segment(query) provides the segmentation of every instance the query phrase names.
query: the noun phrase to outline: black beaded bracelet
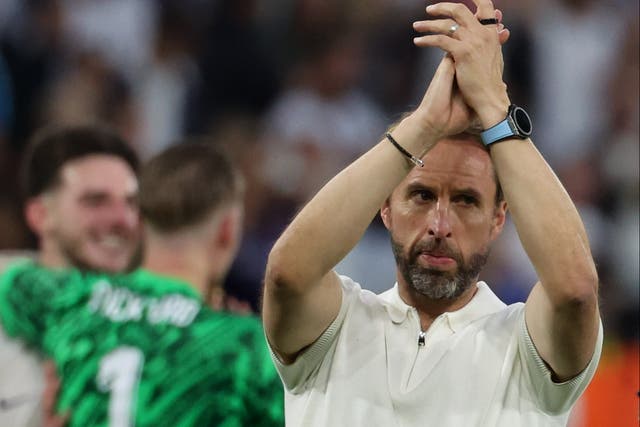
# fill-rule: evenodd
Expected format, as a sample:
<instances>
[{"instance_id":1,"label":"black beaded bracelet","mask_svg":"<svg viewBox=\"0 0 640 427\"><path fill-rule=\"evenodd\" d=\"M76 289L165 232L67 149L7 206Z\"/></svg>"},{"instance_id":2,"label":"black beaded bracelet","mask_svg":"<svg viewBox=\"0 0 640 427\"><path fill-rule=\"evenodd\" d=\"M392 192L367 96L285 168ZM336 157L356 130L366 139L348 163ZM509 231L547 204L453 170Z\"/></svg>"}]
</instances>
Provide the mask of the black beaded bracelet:
<instances>
[{"instance_id":1,"label":"black beaded bracelet","mask_svg":"<svg viewBox=\"0 0 640 427\"><path fill-rule=\"evenodd\" d=\"M423 167L424 166L424 162L420 159L416 157L403 148L391 135L390 133L386 133L386 137L399 151L413 163L417 166Z\"/></svg>"}]
</instances>

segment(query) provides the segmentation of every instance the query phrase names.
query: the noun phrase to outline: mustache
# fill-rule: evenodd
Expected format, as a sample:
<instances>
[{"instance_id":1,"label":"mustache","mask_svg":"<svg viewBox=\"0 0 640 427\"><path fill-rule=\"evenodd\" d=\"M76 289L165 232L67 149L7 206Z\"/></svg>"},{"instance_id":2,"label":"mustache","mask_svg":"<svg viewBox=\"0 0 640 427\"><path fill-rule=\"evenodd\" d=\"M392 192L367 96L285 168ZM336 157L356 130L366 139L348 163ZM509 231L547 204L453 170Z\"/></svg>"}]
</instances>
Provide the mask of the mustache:
<instances>
[{"instance_id":1,"label":"mustache","mask_svg":"<svg viewBox=\"0 0 640 427\"><path fill-rule=\"evenodd\" d=\"M411 262L415 262L418 257L421 253L428 253L451 258L455 260L460 266L463 262L462 255L449 246L444 239L433 238L429 240L418 242L411 251L410 258Z\"/></svg>"}]
</instances>

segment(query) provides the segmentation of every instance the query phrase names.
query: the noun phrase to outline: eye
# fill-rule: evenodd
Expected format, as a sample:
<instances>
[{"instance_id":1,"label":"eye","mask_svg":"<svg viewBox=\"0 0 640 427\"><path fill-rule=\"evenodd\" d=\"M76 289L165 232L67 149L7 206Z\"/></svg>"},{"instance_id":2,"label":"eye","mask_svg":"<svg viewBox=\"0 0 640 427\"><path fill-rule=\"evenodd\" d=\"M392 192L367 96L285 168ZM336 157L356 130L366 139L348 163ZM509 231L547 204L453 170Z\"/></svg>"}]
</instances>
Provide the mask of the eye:
<instances>
[{"instance_id":1,"label":"eye","mask_svg":"<svg viewBox=\"0 0 640 427\"><path fill-rule=\"evenodd\" d=\"M424 189L420 190L417 190L412 193L412 198L416 199L416 200L424 202L425 201L430 201L435 200L435 196L434 193L429 190L425 190Z\"/></svg>"},{"instance_id":2,"label":"eye","mask_svg":"<svg viewBox=\"0 0 640 427\"><path fill-rule=\"evenodd\" d=\"M454 202L463 204L464 205L478 205L478 201L476 197L471 195L465 194L460 194L462 195L455 196L453 200Z\"/></svg>"},{"instance_id":3,"label":"eye","mask_svg":"<svg viewBox=\"0 0 640 427\"><path fill-rule=\"evenodd\" d=\"M81 197L81 202L84 206L91 207L99 207L105 204L108 198L103 194L99 193L89 193L91 194L86 194Z\"/></svg>"},{"instance_id":4,"label":"eye","mask_svg":"<svg viewBox=\"0 0 640 427\"><path fill-rule=\"evenodd\" d=\"M137 195L133 196L130 196L126 198L126 200L127 206L136 209L138 209L139 205L139 199Z\"/></svg>"}]
</instances>

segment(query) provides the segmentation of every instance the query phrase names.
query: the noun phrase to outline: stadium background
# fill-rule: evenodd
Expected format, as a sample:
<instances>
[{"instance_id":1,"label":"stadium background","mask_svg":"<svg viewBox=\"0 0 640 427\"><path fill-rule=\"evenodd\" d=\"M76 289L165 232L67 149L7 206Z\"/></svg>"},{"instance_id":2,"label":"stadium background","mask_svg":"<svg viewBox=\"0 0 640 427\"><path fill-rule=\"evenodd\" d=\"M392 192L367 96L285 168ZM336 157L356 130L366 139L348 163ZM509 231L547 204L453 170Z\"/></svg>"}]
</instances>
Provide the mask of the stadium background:
<instances>
[{"instance_id":1,"label":"stadium background","mask_svg":"<svg viewBox=\"0 0 640 427\"><path fill-rule=\"evenodd\" d=\"M258 307L259 288L268 250L297 209L329 178L379 139L386 126L418 103L442 53L434 50L419 50L412 45L411 21L424 19L424 0L1 0L0 5L0 251L34 249L35 241L22 222L17 179L19 161L26 142L34 130L47 123L109 122L127 137L144 159L184 136L206 134L230 149L248 177L246 230L242 248L228 281L228 292ZM594 381L574 411L572 426L632 426L638 424L639 256L639 63L638 2L633 0L496 0L513 35L505 48L506 78L513 102L527 107L534 119L534 140L555 170L579 208L588 231L601 280L601 304L606 337L602 360ZM509 223L482 276L506 302L523 301L536 276L520 245L513 226ZM388 240L381 222L376 219L357 248L337 269L375 291L383 290L394 282L394 266Z\"/></svg>"}]
</instances>

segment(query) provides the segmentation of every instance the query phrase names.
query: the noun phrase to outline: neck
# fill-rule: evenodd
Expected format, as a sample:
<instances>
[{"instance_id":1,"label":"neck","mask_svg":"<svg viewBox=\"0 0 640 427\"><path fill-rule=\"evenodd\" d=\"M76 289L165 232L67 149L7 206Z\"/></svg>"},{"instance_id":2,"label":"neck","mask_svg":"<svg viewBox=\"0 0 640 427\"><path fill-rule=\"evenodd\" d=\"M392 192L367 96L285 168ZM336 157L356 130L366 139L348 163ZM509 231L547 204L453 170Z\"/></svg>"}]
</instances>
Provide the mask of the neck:
<instances>
[{"instance_id":1,"label":"neck","mask_svg":"<svg viewBox=\"0 0 640 427\"><path fill-rule=\"evenodd\" d=\"M418 292L406 283L402 277L398 281L399 293L402 300L407 304L417 309L420 320L422 330L426 331L437 317L446 312L451 312L459 310L470 302L477 290L476 281L459 296L453 299L432 299Z\"/></svg>"},{"instance_id":2,"label":"neck","mask_svg":"<svg viewBox=\"0 0 640 427\"><path fill-rule=\"evenodd\" d=\"M144 268L157 274L177 278L189 284L203 296L207 296L207 290L211 283L211 277L218 277L218 265L217 258L198 245L186 243L178 239L163 239L149 238L145 249Z\"/></svg>"},{"instance_id":3,"label":"neck","mask_svg":"<svg viewBox=\"0 0 640 427\"><path fill-rule=\"evenodd\" d=\"M38 261L42 266L50 268L63 268L71 266L66 257L62 255L59 247L52 242L45 238L42 238L40 241L38 255Z\"/></svg>"}]
</instances>

